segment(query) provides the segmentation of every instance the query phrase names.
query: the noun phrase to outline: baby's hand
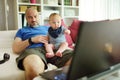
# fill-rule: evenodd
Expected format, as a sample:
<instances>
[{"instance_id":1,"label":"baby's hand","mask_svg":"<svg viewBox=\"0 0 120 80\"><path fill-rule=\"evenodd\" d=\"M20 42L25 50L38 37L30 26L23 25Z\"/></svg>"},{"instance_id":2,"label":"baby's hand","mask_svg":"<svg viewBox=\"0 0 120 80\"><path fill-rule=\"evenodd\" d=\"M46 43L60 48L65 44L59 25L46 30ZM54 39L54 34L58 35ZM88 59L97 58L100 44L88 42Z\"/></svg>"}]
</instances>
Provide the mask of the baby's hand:
<instances>
[{"instance_id":1,"label":"baby's hand","mask_svg":"<svg viewBox=\"0 0 120 80\"><path fill-rule=\"evenodd\" d=\"M66 34L70 34L70 30L69 29L65 30L64 34L65 33Z\"/></svg>"}]
</instances>

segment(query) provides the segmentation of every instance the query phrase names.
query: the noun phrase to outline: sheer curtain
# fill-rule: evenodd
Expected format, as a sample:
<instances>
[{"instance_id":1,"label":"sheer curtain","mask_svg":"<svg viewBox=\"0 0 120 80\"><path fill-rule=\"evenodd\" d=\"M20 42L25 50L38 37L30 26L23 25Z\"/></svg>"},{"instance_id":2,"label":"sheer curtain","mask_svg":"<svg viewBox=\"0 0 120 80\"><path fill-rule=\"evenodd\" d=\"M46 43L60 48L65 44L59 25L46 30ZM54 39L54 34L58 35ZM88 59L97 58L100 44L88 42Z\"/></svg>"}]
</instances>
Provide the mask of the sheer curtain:
<instances>
[{"instance_id":1,"label":"sheer curtain","mask_svg":"<svg viewBox=\"0 0 120 80\"><path fill-rule=\"evenodd\" d=\"M109 0L109 19L120 19L120 0Z\"/></svg>"},{"instance_id":2,"label":"sheer curtain","mask_svg":"<svg viewBox=\"0 0 120 80\"><path fill-rule=\"evenodd\" d=\"M80 10L79 11L80 15L79 19L83 21L97 21L102 20L115 19L119 19L120 17L120 0L80 0Z\"/></svg>"}]
</instances>

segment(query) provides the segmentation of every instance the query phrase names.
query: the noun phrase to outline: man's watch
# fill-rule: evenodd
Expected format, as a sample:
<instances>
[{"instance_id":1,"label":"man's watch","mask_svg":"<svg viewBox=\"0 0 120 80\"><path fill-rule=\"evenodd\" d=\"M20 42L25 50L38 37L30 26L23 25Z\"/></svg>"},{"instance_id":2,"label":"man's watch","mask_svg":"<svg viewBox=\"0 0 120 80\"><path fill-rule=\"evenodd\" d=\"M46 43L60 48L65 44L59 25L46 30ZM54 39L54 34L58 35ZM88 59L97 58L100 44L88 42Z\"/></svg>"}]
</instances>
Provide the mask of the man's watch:
<instances>
[{"instance_id":1,"label":"man's watch","mask_svg":"<svg viewBox=\"0 0 120 80\"><path fill-rule=\"evenodd\" d=\"M31 38L29 38L28 41L30 45L34 44L34 41L33 43Z\"/></svg>"}]
</instances>

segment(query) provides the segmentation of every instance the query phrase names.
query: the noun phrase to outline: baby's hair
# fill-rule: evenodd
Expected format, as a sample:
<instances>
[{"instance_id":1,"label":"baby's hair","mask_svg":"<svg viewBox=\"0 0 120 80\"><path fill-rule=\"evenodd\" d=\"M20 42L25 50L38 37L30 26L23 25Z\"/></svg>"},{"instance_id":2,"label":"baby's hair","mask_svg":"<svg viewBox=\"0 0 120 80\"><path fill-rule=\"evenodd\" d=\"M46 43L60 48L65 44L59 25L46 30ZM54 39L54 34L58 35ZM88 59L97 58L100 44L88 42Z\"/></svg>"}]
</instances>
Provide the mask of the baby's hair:
<instances>
[{"instance_id":1,"label":"baby's hair","mask_svg":"<svg viewBox=\"0 0 120 80\"><path fill-rule=\"evenodd\" d=\"M50 13L49 20L53 17L56 16L62 17L57 13L52 13L51 15Z\"/></svg>"}]
</instances>

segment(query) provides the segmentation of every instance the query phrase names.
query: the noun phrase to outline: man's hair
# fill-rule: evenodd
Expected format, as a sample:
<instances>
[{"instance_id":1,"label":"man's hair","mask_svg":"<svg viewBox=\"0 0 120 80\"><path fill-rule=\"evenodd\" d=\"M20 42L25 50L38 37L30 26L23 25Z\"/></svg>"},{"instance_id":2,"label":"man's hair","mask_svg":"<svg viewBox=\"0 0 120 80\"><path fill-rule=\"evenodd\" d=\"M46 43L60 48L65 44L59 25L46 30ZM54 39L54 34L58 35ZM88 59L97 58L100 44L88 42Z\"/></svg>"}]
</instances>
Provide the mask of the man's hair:
<instances>
[{"instance_id":1,"label":"man's hair","mask_svg":"<svg viewBox=\"0 0 120 80\"><path fill-rule=\"evenodd\" d=\"M36 8L32 7L28 7L25 12L25 16L29 10L36 10L38 12Z\"/></svg>"}]
</instances>

